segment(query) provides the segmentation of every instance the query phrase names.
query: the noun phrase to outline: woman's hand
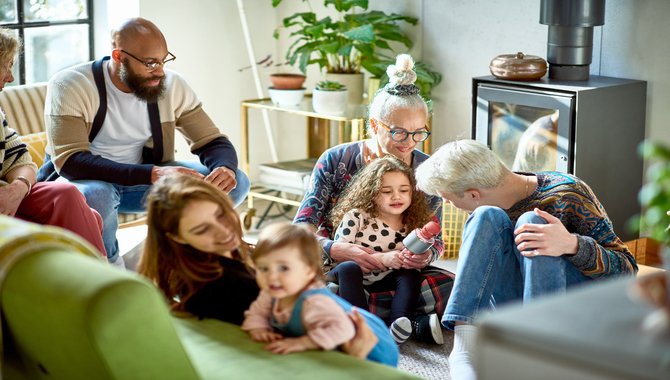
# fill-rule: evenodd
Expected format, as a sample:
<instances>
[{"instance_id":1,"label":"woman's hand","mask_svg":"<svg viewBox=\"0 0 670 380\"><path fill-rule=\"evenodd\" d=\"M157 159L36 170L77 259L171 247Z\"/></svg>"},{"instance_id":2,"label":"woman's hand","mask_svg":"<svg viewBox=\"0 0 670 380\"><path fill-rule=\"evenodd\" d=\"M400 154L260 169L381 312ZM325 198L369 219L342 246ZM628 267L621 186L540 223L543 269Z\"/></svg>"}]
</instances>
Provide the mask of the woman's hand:
<instances>
[{"instance_id":1,"label":"woman's hand","mask_svg":"<svg viewBox=\"0 0 670 380\"><path fill-rule=\"evenodd\" d=\"M401 251L402 261L402 268L409 269L421 269L425 267L430 264L433 256L431 250L429 249L424 252L420 254L415 254L410 251L406 248Z\"/></svg>"},{"instance_id":2,"label":"woman's hand","mask_svg":"<svg viewBox=\"0 0 670 380\"><path fill-rule=\"evenodd\" d=\"M534 211L536 215L541 217L547 221L547 224L524 224L514 231L516 245L521 254L527 257L543 255L550 256L560 256L566 254L576 254L578 247L578 242L577 237L569 233L560 220L554 216L535 207Z\"/></svg>"},{"instance_id":3,"label":"woman's hand","mask_svg":"<svg viewBox=\"0 0 670 380\"><path fill-rule=\"evenodd\" d=\"M342 345L342 351L350 355L364 360L378 342L378 338L366 322L362 315L358 312L357 308L353 308L349 316L355 326L356 333L352 339Z\"/></svg>"},{"instance_id":4,"label":"woman's hand","mask_svg":"<svg viewBox=\"0 0 670 380\"><path fill-rule=\"evenodd\" d=\"M282 339L283 337L282 335L273 331L265 329L257 329L253 330L250 330L249 333L252 339L253 340L259 342L273 342Z\"/></svg>"},{"instance_id":5,"label":"woman's hand","mask_svg":"<svg viewBox=\"0 0 670 380\"><path fill-rule=\"evenodd\" d=\"M354 244L340 242L336 242L331 246L330 255L335 262L354 261L359 265L364 273L368 273L374 270L385 270L386 266L375 257L372 254L376 252L369 248Z\"/></svg>"},{"instance_id":6,"label":"woman's hand","mask_svg":"<svg viewBox=\"0 0 670 380\"><path fill-rule=\"evenodd\" d=\"M19 181L12 182L13 183L0 187L0 214L11 216L15 215L26 194L27 189L23 183Z\"/></svg>"}]
</instances>

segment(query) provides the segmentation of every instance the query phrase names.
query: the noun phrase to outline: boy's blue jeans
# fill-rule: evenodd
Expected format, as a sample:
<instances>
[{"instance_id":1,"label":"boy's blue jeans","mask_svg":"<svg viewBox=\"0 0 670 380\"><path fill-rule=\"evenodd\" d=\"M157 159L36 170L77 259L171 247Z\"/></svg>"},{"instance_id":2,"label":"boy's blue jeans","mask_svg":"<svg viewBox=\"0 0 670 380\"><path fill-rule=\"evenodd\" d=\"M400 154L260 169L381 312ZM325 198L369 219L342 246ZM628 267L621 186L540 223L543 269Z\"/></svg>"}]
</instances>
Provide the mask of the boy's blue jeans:
<instances>
[{"instance_id":1,"label":"boy's blue jeans","mask_svg":"<svg viewBox=\"0 0 670 380\"><path fill-rule=\"evenodd\" d=\"M83 193L89 206L99 212L103 220L103 240L109 262L115 262L120 254L116 237L118 226L118 212L133 213L145 212L144 199L151 185L126 186L95 180L78 180L70 182ZM229 194L234 205L236 206L242 203L250 189L250 182L245 173L237 168L236 174L237 186ZM194 169L204 175L209 174L209 169L195 161L174 161L164 163L160 166L180 166ZM59 181L68 180L60 176Z\"/></svg>"},{"instance_id":2,"label":"boy's blue jeans","mask_svg":"<svg viewBox=\"0 0 670 380\"><path fill-rule=\"evenodd\" d=\"M544 294L564 292L570 286L591 280L563 257L540 256L526 257L520 254L514 242L514 230L525 223L546 224L545 220L531 211L524 213L514 225L503 209L490 206L483 206L477 208L469 217L465 224L454 286L442 319L442 324L452 330L456 321L472 324L474 318L480 311L490 309L510 301L519 300L527 301Z\"/></svg>"}]
</instances>

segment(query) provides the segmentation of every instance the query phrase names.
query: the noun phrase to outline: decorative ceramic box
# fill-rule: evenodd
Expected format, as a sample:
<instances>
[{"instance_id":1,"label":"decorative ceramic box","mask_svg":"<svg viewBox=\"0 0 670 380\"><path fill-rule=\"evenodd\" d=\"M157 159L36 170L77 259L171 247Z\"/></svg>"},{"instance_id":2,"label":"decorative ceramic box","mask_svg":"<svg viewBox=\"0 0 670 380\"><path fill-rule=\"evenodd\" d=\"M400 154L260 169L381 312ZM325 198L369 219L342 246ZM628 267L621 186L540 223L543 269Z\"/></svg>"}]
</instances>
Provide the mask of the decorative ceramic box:
<instances>
[{"instance_id":1,"label":"decorative ceramic box","mask_svg":"<svg viewBox=\"0 0 670 380\"><path fill-rule=\"evenodd\" d=\"M521 52L514 54L505 54L496 56L491 62L489 67L492 74L496 77L502 79L528 81L537 80L543 77L547 71L547 63L543 58L532 55L526 55Z\"/></svg>"}]
</instances>

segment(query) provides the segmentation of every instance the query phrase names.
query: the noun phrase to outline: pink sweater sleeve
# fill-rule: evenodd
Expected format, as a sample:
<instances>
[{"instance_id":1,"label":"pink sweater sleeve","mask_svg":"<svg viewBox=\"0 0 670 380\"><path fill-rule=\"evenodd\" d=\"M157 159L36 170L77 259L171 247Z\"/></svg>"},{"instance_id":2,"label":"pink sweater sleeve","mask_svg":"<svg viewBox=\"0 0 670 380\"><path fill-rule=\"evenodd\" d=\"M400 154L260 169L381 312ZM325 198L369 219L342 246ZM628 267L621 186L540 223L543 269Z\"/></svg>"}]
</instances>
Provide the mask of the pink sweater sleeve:
<instances>
[{"instance_id":1,"label":"pink sweater sleeve","mask_svg":"<svg viewBox=\"0 0 670 380\"><path fill-rule=\"evenodd\" d=\"M255 301L251 304L249 309L245 313L245 318L241 328L246 331L258 329L266 329L271 330L270 320L272 308L272 298L267 292L261 291Z\"/></svg>"},{"instance_id":2,"label":"pink sweater sleeve","mask_svg":"<svg viewBox=\"0 0 670 380\"><path fill-rule=\"evenodd\" d=\"M330 297L323 295L313 295L306 299L303 304L302 317L304 326L308 336L319 346L325 350L332 350L341 344L350 340L355 334L355 328L353 323L343 309Z\"/></svg>"}]
</instances>

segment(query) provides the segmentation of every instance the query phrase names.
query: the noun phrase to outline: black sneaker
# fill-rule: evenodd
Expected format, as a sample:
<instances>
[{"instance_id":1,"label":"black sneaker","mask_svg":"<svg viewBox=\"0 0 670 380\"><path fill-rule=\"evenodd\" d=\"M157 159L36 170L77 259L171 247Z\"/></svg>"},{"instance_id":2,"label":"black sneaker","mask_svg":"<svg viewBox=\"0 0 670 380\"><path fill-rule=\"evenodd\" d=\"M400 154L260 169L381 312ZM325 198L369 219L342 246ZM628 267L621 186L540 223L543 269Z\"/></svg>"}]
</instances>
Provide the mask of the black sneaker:
<instances>
[{"instance_id":1,"label":"black sneaker","mask_svg":"<svg viewBox=\"0 0 670 380\"><path fill-rule=\"evenodd\" d=\"M434 314L416 316L412 323L413 331L417 340L421 342L431 343L440 345L444 344L444 340L442 332L442 328L437 314L433 313Z\"/></svg>"}]
</instances>

